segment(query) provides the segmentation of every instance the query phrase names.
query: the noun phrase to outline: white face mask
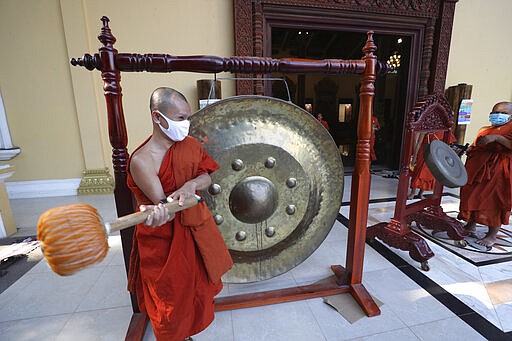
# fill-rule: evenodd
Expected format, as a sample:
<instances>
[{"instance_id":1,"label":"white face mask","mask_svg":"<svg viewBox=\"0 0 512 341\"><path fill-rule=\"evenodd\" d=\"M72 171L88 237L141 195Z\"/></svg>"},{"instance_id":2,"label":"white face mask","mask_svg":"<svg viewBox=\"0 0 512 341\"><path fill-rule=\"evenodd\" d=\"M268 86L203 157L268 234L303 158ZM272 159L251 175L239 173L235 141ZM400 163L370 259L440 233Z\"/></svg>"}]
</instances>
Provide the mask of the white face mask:
<instances>
[{"instance_id":1,"label":"white face mask","mask_svg":"<svg viewBox=\"0 0 512 341\"><path fill-rule=\"evenodd\" d=\"M189 132L190 122L189 120L178 121L174 121L167 118L162 113L158 112L162 118L163 117L167 122L168 126L167 130L160 123L159 125L160 129L173 141L181 141L187 136Z\"/></svg>"}]
</instances>

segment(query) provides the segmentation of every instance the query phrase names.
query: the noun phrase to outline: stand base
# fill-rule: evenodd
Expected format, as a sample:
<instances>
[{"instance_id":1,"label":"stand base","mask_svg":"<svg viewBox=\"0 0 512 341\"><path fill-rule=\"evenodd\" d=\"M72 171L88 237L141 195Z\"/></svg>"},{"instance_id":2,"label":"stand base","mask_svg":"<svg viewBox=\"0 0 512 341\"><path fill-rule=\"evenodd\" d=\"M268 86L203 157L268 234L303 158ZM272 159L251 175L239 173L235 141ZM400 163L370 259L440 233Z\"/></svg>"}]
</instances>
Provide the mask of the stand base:
<instances>
[{"instance_id":1,"label":"stand base","mask_svg":"<svg viewBox=\"0 0 512 341\"><path fill-rule=\"evenodd\" d=\"M441 206L430 206L421 211L410 214L406 217L408 224L414 221L419 225L435 231L446 231L450 238L455 241L460 241L468 236L468 232L463 228L463 224L457 220L446 215Z\"/></svg>"},{"instance_id":2,"label":"stand base","mask_svg":"<svg viewBox=\"0 0 512 341\"><path fill-rule=\"evenodd\" d=\"M274 304L327 296L350 292L354 298L369 317L380 315L380 309L366 289L361 283L352 284L348 284L348 277L344 268L340 265L332 265L331 268L335 274L334 278L327 282L287 288L268 291L221 297L215 299L215 311L221 311L230 310ZM140 313L133 313L125 340L134 341L141 341L148 321L147 315Z\"/></svg>"},{"instance_id":3,"label":"stand base","mask_svg":"<svg viewBox=\"0 0 512 341\"><path fill-rule=\"evenodd\" d=\"M424 239L410 231L407 226L403 227L401 226L400 222L393 219L388 223L379 223L367 228L367 239L370 240L377 237L390 246L409 252L409 256L414 260L421 263L421 268L426 271L429 271L428 263L428 259L432 258L434 254Z\"/></svg>"}]
</instances>

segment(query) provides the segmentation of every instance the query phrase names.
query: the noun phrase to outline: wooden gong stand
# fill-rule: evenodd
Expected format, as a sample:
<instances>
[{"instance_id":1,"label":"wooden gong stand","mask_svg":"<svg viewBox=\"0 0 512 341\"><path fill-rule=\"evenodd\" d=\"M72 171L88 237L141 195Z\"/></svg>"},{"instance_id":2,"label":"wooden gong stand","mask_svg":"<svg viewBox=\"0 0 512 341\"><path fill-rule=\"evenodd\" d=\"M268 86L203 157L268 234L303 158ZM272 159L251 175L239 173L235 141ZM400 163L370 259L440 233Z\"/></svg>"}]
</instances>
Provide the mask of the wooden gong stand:
<instances>
[{"instance_id":1,"label":"wooden gong stand","mask_svg":"<svg viewBox=\"0 0 512 341\"><path fill-rule=\"evenodd\" d=\"M183 57L164 54L145 54L119 53L113 46L116 40L109 27L108 17L102 17L103 26L98 38L103 45L95 55L86 54L81 58L70 60L73 66L79 65L91 70L99 70L104 82L103 86L107 109L109 136L113 151L113 163L115 183L114 193L118 217L135 212L132 195L126 184L126 167L128 158L127 145L127 134L122 103L122 90L120 84L120 72L162 72L185 71L203 73L229 72L243 74L296 73L361 74L360 103L355 167L353 172L350 205L350 218L346 255L346 266L332 265L331 269L335 275L333 280L327 283L305 285L270 291L215 298L215 310L220 311L307 299L350 292L368 316L380 315L380 310L361 282L362 276L370 186L370 150L371 120L373 109L374 85L377 73L384 73L388 71L387 64L378 62L374 53L376 49L373 39L373 32L368 32L366 43L362 50L364 54L361 60L342 60L334 59L320 60L278 59L255 57L237 57L225 58L213 56L191 56ZM132 340L142 340L148 319L146 315L139 312L136 297L131 294L133 312L126 338ZM121 230L123 252L127 271L132 243L133 228Z\"/></svg>"},{"instance_id":2,"label":"wooden gong stand","mask_svg":"<svg viewBox=\"0 0 512 341\"><path fill-rule=\"evenodd\" d=\"M409 225L414 221L419 224L435 231L446 231L451 239L457 242L463 240L467 233L459 221L446 215L441 206L443 187L441 183L435 181L433 194L426 198L410 204L406 204L411 173L409 167L413 153L415 133L429 133L439 131L444 131L443 142L448 143L449 139L449 132L453 124L453 112L444 94L435 94L426 97L417 103L407 116L406 131L403 147L403 159L400 172L394 216L388 223L384 222L368 227L367 238L372 239L377 237L389 245L408 252L411 258L421 263L421 269L429 271L428 261L434 254L424 239L410 230Z\"/></svg>"}]
</instances>

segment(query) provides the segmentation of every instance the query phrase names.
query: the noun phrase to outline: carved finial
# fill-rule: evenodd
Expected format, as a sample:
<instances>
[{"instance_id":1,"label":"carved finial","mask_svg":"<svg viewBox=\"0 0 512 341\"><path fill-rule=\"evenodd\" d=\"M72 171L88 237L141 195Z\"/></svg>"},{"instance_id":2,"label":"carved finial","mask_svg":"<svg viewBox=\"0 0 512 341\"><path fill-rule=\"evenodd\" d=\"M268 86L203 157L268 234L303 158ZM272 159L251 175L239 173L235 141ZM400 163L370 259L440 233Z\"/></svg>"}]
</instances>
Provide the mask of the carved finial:
<instances>
[{"instance_id":1,"label":"carved finial","mask_svg":"<svg viewBox=\"0 0 512 341\"><path fill-rule=\"evenodd\" d=\"M109 28L107 27L109 27L108 24L110 20L108 17L104 16L102 16L100 20L103 22L103 27Z\"/></svg>"},{"instance_id":2,"label":"carved finial","mask_svg":"<svg viewBox=\"0 0 512 341\"><path fill-rule=\"evenodd\" d=\"M377 49L376 45L374 44L373 35L374 32L372 31L368 31L367 34L367 40L365 45L362 50L365 54L366 55L373 55L373 51L374 53Z\"/></svg>"},{"instance_id":3,"label":"carved finial","mask_svg":"<svg viewBox=\"0 0 512 341\"><path fill-rule=\"evenodd\" d=\"M386 62L381 61L377 61L376 67L378 76L379 75L383 75L387 73L390 73L396 70L394 67Z\"/></svg>"},{"instance_id":4,"label":"carved finial","mask_svg":"<svg viewBox=\"0 0 512 341\"><path fill-rule=\"evenodd\" d=\"M96 70L101 70L101 61L98 54L93 55L92 57L90 54L86 54L81 58L71 58L70 63L74 66L82 66L89 70L98 69Z\"/></svg>"},{"instance_id":5,"label":"carved finial","mask_svg":"<svg viewBox=\"0 0 512 341\"><path fill-rule=\"evenodd\" d=\"M103 27L101 28L101 32L98 38L102 44L106 47L112 47L112 46L116 41L116 39L112 34L108 24L110 20L109 19L108 17L104 16L100 19L103 23Z\"/></svg>"}]
</instances>

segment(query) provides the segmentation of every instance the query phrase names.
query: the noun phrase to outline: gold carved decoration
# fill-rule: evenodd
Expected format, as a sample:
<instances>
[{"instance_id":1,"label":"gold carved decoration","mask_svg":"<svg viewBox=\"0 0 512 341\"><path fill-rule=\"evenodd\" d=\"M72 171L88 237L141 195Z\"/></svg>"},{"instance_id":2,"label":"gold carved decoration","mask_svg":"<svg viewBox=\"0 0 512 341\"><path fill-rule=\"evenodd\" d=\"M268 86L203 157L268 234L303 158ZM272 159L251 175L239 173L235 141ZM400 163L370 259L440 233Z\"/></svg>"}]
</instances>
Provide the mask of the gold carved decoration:
<instances>
[{"instance_id":1,"label":"gold carved decoration","mask_svg":"<svg viewBox=\"0 0 512 341\"><path fill-rule=\"evenodd\" d=\"M113 193L114 187L114 180L109 172L107 167L102 169L94 169L84 170L82 174L82 178L78 190L78 195L91 194L108 194Z\"/></svg>"}]
</instances>

